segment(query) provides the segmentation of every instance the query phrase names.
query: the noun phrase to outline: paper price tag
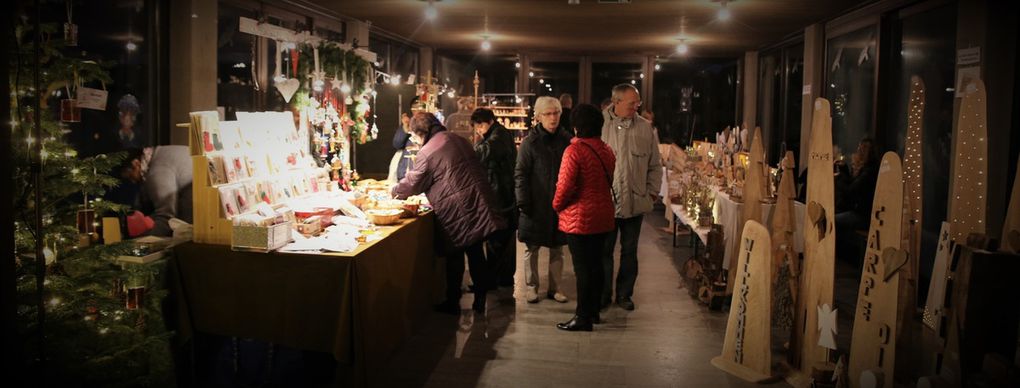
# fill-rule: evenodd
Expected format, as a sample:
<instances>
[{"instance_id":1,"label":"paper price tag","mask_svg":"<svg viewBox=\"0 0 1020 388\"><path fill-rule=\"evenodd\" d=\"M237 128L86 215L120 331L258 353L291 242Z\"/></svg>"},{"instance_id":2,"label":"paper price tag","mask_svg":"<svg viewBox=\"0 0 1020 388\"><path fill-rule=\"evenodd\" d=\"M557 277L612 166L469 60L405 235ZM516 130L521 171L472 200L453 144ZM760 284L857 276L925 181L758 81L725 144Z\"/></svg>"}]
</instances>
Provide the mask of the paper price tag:
<instances>
[{"instance_id":1,"label":"paper price tag","mask_svg":"<svg viewBox=\"0 0 1020 388\"><path fill-rule=\"evenodd\" d=\"M84 87L79 87L77 90L77 106L81 108L105 111L107 106L108 92L105 90L96 89Z\"/></svg>"}]
</instances>

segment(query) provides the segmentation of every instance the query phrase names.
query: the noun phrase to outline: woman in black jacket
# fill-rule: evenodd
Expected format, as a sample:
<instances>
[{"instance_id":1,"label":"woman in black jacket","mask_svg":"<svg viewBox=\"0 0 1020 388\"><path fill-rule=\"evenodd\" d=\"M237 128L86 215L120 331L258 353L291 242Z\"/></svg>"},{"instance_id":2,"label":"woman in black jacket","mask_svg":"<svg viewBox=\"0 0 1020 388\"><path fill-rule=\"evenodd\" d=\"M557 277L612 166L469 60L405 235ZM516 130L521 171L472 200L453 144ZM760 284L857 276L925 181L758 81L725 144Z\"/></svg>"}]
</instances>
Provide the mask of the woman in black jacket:
<instances>
[{"instance_id":1,"label":"woman in black jacket","mask_svg":"<svg viewBox=\"0 0 1020 388\"><path fill-rule=\"evenodd\" d=\"M517 204L520 212L518 237L526 246L524 258L526 288L526 298L529 303L539 302L538 252L540 247L547 247L549 251L549 285L547 293L548 297L562 303L568 302L566 296L559 291L559 283L562 272L563 260L563 246L566 242L565 236L558 228L558 217L552 206L562 155L570 142L571 136L559 122L562 109L558 100L549 96L539 97L535 104L535 112L537 124L523 141L520 147L514 174Z\"/></svg>"}]
</instances>

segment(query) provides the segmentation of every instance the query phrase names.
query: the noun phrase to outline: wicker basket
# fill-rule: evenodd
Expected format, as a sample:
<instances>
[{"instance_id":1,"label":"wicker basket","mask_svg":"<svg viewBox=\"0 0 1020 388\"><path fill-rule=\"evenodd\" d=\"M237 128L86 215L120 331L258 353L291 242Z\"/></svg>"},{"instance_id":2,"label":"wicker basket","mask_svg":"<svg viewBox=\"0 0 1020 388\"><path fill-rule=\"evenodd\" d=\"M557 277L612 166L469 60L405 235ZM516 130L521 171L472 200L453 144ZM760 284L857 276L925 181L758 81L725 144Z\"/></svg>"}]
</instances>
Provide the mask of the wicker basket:
<instances>
[{"instance_id":1,"label":"wicker basket","mask_svg":"<svg viewBox=\"0 0 1020 388\"><path fill-rule=\"evenodd\" d=\"M390 209L372 209L365 212L371 222L376 225L391 225L399 223L400 217L402 210Z\"/></svg>"}]
</instances>

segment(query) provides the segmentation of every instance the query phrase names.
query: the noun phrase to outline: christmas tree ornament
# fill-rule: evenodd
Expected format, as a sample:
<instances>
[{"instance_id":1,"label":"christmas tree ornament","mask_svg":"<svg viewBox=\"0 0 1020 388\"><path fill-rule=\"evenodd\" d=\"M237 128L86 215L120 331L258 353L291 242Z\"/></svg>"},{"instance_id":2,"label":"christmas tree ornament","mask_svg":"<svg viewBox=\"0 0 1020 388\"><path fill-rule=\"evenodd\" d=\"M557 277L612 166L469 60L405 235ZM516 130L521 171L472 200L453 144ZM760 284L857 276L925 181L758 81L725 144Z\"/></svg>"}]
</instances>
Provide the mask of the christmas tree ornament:
<instances>
[{"instance_id":1,"label":"christmas tree ornament","mask_svg":"<svg viewBox=\"0 0 1020 388\"><path fill-rule=\"evenodd\" d=\"M67 11L67 22L65 22L63 26L64 40L64 44L70 47L74 47L78 45L78 26L72 22L73 10L73 1L68 1L66 5Z\"/></svg>"}]
</instances>

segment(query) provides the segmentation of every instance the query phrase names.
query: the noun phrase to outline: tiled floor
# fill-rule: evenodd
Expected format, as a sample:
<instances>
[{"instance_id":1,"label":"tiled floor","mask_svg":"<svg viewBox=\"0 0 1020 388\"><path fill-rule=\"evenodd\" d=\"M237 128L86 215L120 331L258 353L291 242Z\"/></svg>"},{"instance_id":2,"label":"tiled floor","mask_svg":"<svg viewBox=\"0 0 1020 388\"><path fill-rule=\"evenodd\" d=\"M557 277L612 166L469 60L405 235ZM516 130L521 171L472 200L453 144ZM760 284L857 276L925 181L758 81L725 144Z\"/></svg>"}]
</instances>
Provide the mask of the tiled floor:
<instances>
[{"instance_id":1,"label":"tiled floor","mask_svg":"<svg viewBox=\"0 0 1020 388\"><path fill-rule=\"evenodd\" d=\"M490 294L488 312L483 316L475 314L469 309L473 296L467 295L462 300L463 313L458 317L433 313L426 320L423 327L395 352L388 365L372 379L381 387L751 387L756 385L727 374L711 365L709 361L720 353L728 316L726 312L711 311L691 298L680 285L678 268L692 252L685 246L672 249L669 233L660 230L666 222L654 212L645 217L638 251L640 271L633 300L637 306L635 311L627 312L614 305L602 313L604 324L597 325L594 332L562 332L554 324L569 319L574 309L575 284L569 254L564 269L564 291L572 300L564 305L547 298L536 304L527 304L523 297L523 274L518 270L514 298ZM539 272L545 273L546 256L543 250ZM847 288L855 295L856 283L837 286ZM521 268L523 247L518 247L518 264ZM775 387L787 386L785 382L778 382ZM837 304L841 309L853 307Z\"/></svg>"}]
</instances>

